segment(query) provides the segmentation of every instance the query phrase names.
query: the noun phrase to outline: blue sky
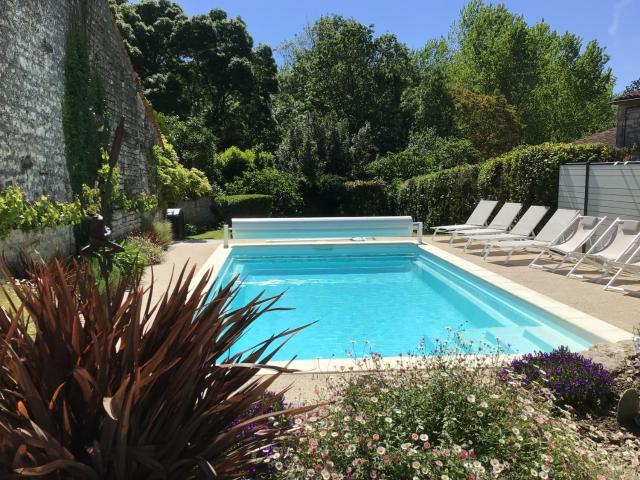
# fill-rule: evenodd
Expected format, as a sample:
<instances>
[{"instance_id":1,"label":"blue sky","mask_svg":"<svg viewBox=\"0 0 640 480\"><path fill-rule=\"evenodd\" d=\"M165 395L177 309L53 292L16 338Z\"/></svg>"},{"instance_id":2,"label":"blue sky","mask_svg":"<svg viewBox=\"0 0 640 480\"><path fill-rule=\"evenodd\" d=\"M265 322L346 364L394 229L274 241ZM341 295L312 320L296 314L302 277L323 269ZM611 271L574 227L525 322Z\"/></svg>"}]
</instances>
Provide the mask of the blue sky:
<instances>
[{"instance_id":1,"label":"blue sky","mask_svg":"<svg viewBox=\"0 0 640 480\"><path fill-rule=\"evenodd\" d=\"M363 23L374 25L377 33L393 33L412 48L420 48L428 39L445 35L467 1L461 0L210 0L174 0L181 4L188 14L204 13L215 7L223 8L231 17L240 16L247 23L248 28L256 43L265 43L275 47L290 39L308 23L313 23L321 14L335 13L354 18ZM559 32L569 31L580 36L585 40L596 39L605 47L611 58L610 64L617 79L616 92L640 76L640 31L637 24L640 19L640 0L505 0L510 10L523 15L528 22L532 23L543 19Z\"/></svg>"}]
</instances>

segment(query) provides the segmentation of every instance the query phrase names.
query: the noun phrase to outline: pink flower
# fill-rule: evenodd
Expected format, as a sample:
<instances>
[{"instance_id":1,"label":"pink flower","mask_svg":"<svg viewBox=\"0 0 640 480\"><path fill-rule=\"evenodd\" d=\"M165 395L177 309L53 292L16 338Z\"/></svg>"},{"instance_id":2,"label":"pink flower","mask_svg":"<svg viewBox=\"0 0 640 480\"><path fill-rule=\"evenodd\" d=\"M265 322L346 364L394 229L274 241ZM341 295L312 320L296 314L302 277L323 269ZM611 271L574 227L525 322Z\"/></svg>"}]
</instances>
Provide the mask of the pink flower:
<instances>
[{"instance_id":1,"label":"pink flower","mask_svg":"<svg viewBox=\"0 0 640 480\"><path fill-rule=\"evenodd\" d=\"M371 477L369 478L376 479L378 476L377 471L375 470L371 470L369 476Z\"/></svg>"},{"instance_id":2,"label":"pink flower","mask_svg":"<svg viewBox=\"0 0 640 480\"><path fill-rule=\"evenodd\" d=\"M463 449L459 452L459 457L461 460L465 460L465 459L469 458L469 452Z\"/></svg>"},{"instance_id":3,"label":"pink flower","mask_svg":"<svg viewBox=\"0 0 640 480\"><path fill-rule=\"evenodd\" d=\"M435 463L437 467L442 468L444 465L442 461L438 460L436 460Z\"/></svg>"}]
</instances>

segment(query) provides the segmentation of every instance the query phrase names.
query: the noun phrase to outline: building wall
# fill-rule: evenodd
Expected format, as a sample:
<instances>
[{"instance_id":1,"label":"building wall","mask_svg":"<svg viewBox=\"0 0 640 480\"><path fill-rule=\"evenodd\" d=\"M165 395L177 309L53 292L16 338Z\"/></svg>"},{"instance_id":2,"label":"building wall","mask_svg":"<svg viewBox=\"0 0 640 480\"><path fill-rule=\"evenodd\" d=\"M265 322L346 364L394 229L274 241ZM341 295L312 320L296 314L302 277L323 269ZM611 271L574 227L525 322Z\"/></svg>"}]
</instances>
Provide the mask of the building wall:
<instances>
[{"instance_id":1,"label":"building wall","mask_svg":"<svg viewBox=\"0 0 640 480\"><path fill-rule=\"evenodd\" d=\"M134 193L155 192L155 176L151 158L151 147L160 142L160 138L115 24L106 0L0 0L0 190L11 184L21 185L30 201L43 193L61 201L69 201L72 196L66 163L62 116L62 104L64 96L64 60L66 39L71 27L81 25L88 34L91 63L101 76L106 89L107 111L111 132L115 132L121 117L125 118L125 135L119 162L122 175L122 187ZM141 226L143 220L141 215L120 213L114 217L114 236L118 237ZM30 249L37 248L37 242L28 241L13 243L3 242L3 247L16 249L28 245ZM67 228L60 238L73 242ZM74 251L73 245L66 245L61 250Z\"/></svg>"},{"instance_id":2,"label":"building wall","mask_svg":"<svg viewBox=\"0 0 640 480\"><path fill-rule=\"evenodd\" d=\"M617 134L616 143L619 148L627 147L640 146L640 98L636 100L618 104L617 127Z\"/></svg>"}]
</instances>

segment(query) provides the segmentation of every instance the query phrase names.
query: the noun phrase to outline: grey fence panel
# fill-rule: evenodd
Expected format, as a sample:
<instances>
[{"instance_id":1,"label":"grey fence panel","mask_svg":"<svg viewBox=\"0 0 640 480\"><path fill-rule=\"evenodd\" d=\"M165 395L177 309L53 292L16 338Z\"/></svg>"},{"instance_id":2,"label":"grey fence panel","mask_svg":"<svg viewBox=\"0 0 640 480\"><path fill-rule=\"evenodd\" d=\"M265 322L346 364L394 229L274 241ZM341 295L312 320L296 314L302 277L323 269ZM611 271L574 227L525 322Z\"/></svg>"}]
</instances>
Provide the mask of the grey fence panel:
<instances>
[{"instance_id":1,"label":"grey fence panel","mask_svg":"<svg viewBox=\"0 0 640 480\"><path fill-rule=\"evenodd\" d=\"M622 164L591 164L589 168L589 182L587 211L589 215L617 217L640 220L640 162ZM558 208L574 208L583 211L584 207L586 164L567 164L560 167Z\"/></svg>"}]
</instances>

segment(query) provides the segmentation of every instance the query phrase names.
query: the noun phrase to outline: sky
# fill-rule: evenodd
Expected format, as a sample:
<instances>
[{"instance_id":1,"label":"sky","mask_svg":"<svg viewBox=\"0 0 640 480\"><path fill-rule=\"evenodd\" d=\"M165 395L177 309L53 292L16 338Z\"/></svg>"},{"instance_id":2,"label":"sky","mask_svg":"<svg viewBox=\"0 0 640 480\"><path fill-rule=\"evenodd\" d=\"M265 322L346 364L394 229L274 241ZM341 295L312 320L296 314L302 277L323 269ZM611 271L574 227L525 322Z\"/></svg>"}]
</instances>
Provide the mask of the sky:
<instances>
[{"instance_id":1,"label":"sky","mask_svg":"<svg viewBox=\"0 0 640 480\"><path fill-rule=\"evenodd\" d=\"M224 9L232 17L240 16L246 23L255 43L265 43L275 48L290 39L306 25L312 23L323 14L334 13L354 18L362 23L374 25L377 34L393 33L411 48L416 49L421 48L427 40L446 35L451 25L458 17L460 9L466 4L466 0L213 0L175 0L189 15L204 13L215 7ZM609 64L617 80L615 91L619 92L632 81L640 77L640 0L503 0L511 11L522 15L531 24L543 19L559 32L569 31L578 35L585 40L597 39L611 57Z\"/></svg>"}]
</instances>

